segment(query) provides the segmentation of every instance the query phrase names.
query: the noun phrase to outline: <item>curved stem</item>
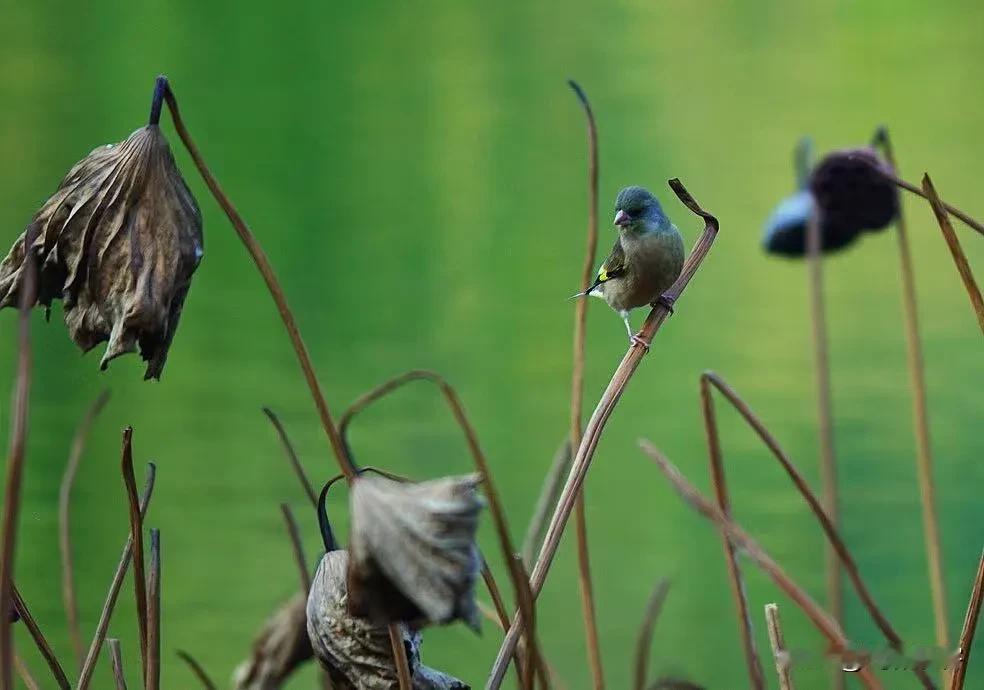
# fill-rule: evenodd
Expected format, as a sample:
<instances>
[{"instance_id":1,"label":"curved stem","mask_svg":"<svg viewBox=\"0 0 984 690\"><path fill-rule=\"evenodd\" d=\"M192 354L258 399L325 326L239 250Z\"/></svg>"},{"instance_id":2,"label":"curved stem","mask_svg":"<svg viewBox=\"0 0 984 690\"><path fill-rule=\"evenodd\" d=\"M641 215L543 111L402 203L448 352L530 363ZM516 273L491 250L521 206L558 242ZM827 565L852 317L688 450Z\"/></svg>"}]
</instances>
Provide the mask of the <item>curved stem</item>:
<instances>
[{"instance_id":1,"label":"curved stem","mask_svg":"<svg viewBox=\"0 0 984 690\"><path fill-rule=\"evenodd\" d=\"M351 456L347 438L347 432L353 418L367 407L406 384L415 381L427 381L437 386L463 433L477 471L482 480L499 541L513 583L515 596L518 600L525 585L520 581L525 576L513 557L517 553L512 543L504 509L476 433L466 413L456 390L439 374L426 370L412 370L392 378L358 398L342 415L339 422L339 429L342 443Z\"/></svg>"},{"instance_id":2,"label":"curved stem","mask_svg":"<svg viewBox=\"0 0 984 690\"><path fill-rule=\"evenodd\" d=\"M904 650L903 642L876 603L873 596L861 576L859 568L832 520L828 516L819 500L795 465L771 433L743 399L716 373L708 371L701 376L702 387L711 386L717 389L742 417L777 460L815 516L823 531L830 547L842 564L859 598L874 622L892 648L900 653ZM914 672L927 690L932 690L934 686L923 668L915 667Z\"/></svg>"},{"instance_id":3,"label":"curved stem","mask_svg":"<svg viewBox=\"0 0 984 690\"><path fill-rule=\"evenodd\" d=\"M105 641L109 648L114 680L117 690L127 690L123 665L120 642L118 638L109 638Z\"/></svg>"},{"instance_id":4,"label":"curved stem","mask_svg":"<svg viewBox=\"0 0 984 690\"><path fill-rule=\"evenodd\" d=\"M143 523L135 481L132 452L132 427L127 426L123 431L121 459L121 469L128 500L130 526L133 549L133 574L142 673L146 676L147 670L148 642L146 581L144 559Z\"/></svg>"},{"instance_id":5,"label":"curved stem","mask_svg":"<svg viewBox=\"0 0 984 690\"><path fill-rule=\"evenodd\" d=\"M940 200L941 207L946 213L959 219L969 227L981 234L984 234L984 225L959 209L947 203ZM891 173L882 170L881 173L899 187L921 198L929 200L926 191L902 179Z\"/></svg>"},{"instance_id":6,"label":"curved stem","mask_svg":"<svg viewBox=\"0 0 984 690\"><path fill-rule=\"evenodd\" d=\"M0 690L11 690L13 686L13 632L12 628L13 586L17 531L30 402L32 358L30 336L30 312L37 299L37 272L36 257L33 247L38 231L37 224L31 223L25 232L24 253L19 300L17 365L10 425L10 437L0 532Z\"/></svg>"},{"instance_id":7,"label":"curved stem","mask_svg":"<svg viewBox=\"0 0 984 690\"><path fill-rule=\"evenodd\" d=\"M128 536L115 572L92 640L89 647L75 690L86 690L92 678L106 635L119 592L132 558L132 535L128 531ZM156 466L149 462L147 475L140 504L141 518L145 516L152 496L156 477Z\"/></svg>"},{"instance_id":8,"label":"curved stem","mask_svg":"<svg viewBox=\"0 0 984 690\"><path fill-rule=\"evenodd\" d=\"M575 513L575 526L579 582L589 664L595 690L604 690L604 679L590 566L590 559L584 493L583 487L577 498ZM583 108L587 122L588 146L588 225L585 254L579 292L586 292L591 285L594 272L598 231L598 164L596 123L590 103L584 91L575 81L569 80L569 84L577 96ZM574 324L570 414L569 418L571 447L579 447L582 437L583 389L585 358L585 340L587 311L589 300L583 298L575 300L575 317Z\"/></svg>"},{"instance_id":9,"label":"curved stem","mask_svg":"<svg viewBox=\"0 0 984 690\"><path fill-rule=\"evenodd\" d=\"M343 445L338 431L335 425L306 347L284 292L266 255L256 238L224 192L206 164L185 125L181 117L175 95L165 79L165 98L175 129L213 196L227 216L252 259L263 279L275 303L299 362L319 415L320 420L341 469L349 481L354 480L358 473Z\"/></svg>"},{"instance_id":10,"label":"curved stem","mask_svg":"<svg viewBox=\"0 0 984 690\"><path fill-rule=\"evenodd\" d=\"M952 256L958 272L967 292L982 332L984 332L984 299L974 277L970 265L950 222L942 202L937 194L928 174L923 177L922 184L925 195L931 206Z\"/></svg>"},{"instance_id":11,"label":"curved stem","mask_svg":"<svg viewBox=\"0 0 984 690\"><path fill-rule=\"evenodd\" d=\"M686 503L727 532L731 540L771 578L776 585L788 595L807 616L818 630L827 638L833 653L850 654L851 645L838 623L811 598L808 593L793 581L750 535L697 490L664 455L647 441L643 440L639 445L643 452L652 459ZM861 663L858 672L859 678L869 690L880 690L882 686L866 663Z\"/></svg>"},{"instance_id":12,"label":"curved stem","mask_svg":"<svg viewBox=\"0 0 984 690\"><path fill-rule=\"evenodd\" d=\"M159 124L163 101L166 92L168 88L168 79L164 76L160 74L155 81L155 85L152 100L151 108L148 123L151 126L156 126Z\"/></svg>"},{"instance_id":13,"label":"curved stem","mask_svg":"<svg viewBox=\"0 0 984 690\"><path fill-rule=\"evenodd\" d=\"M686 207L705 221L705 227L686 262L679 278L663 296L664 300L651 310L638 336L621 361L588 423L572 464L572 468L548 527L541 552L531 574L531 590L535 596L539 596L560 543L562 535L606 424L653 339L669 315L668 305L674 304L693 277L710 250L719 229L719 224L716 218L701 208L677 178L669 180L670 187ZM514 655L522 629L522 622L515 619L502 644L486 684L487 690L494 690L502 684L510 659Z\"/></svg>"},{"instance_id":14,"label":"curved stem","mask_svg":"<svg viewBox=\"0 0 984 690\"><path fill-rule=\"evenodd\" d=\"M411 673L403 640L399 624L393 623L388 625L389 637L393 653L394 661L398 676L400 690L412 690Z\"/></svg>"},{"instance_id":15,"label":"curved stem","mask_svg":"<svg viewBox=\"0 0 984 690\"><path fill-rule=\"evenodd\" d=\"M650 597L645 614L638 632L635 650L634 679L633 690L645 690L648 671L649 652L656 622L662 609L669 587L669 581L665 578L661 578L657 583Z\"/></svg>"},{"instance_id":16,"label":"curved stem","mask_svg":"<svg viewBox=\"0 0 984 690\"><path fill-rule=\"evenodd\" d=\"M87 410L75 433L60 486L58 506L59 537L62 571L62 592L69 635L76 658L77 663L80 667L84 653L79 626L77 600L74 585L74 574L71 535L70 505L72 490L91 426L108 401L110 394L108 390L104 390L93 402Z\"/></svg>"},{"instance_id":17,"label":"curved stem","mask_svg":"<svg viewBox=\"0 0 984 690\"><path fill-rule=\"evenodd\" d=\"M177 650L176 655L188 665L192 672L196 677L204 690L217 690L216 686L207 673L202 665L189 653L181 650Z\"/></svg>"},{"instance_id":18,"label":"curved stem","mask_svg":"<svg viewBox=\"0 0 984 690\"><path fill-rule=\"evenodd\" d=\"M305 556L298 526L289 505L281 502L280 506L285 522L286 529L291 543L294 559L298 569L302 591L306 594L310 591L311 583L310 574Z\"/></svg>"},{"instance_id":19,"label":"curved stem","mask_svg":"<svg viewBox=\"0 0 984 690\"><path fill-rule=\"evenodd\" d=\"M732 593L736 608L742 645L751 687L756 690L764 690L765 686L764 674L756 648L753 630L746 592L735 548L726 532L722 530L721 537ZM700 380L700 393L703 417L708 447L708 454L712 481L718 506L725 515L732 517L714 405L706 373Z\"/></svg>"},{"instance_id":20,"label":"curved stem","mask_svg":"<svg viewBox=\"0 0 984 690\"><path fill-rule=\"evenodd\" d=\"M268 407L263 407L262 410L274 427L280 439L289 462L290 463L313 507L317 506L317 496L305 472L294 447L279 417Z\"/></svg>"},{"instance_id":21,"label":"curved stem","mask_svg":"<svg viewBox=\"0 0 984 690\"><path fill-rule=\"evenodd\" d=\"M779 615L778 606L774 603L765 604L765 613L769 638L773 653L778 677L780 690L794 690L788 661L785 640Z\"/></svg>"},{"instance_id":22,"label":"curved stem","mask_svg":"<svg viewBox=\"0 0 984 690\"><path fill-rule=\"evenodd\" d=\"M959 641L956 662L951 678L950 690L962 690L979 616L984 598L984 552L982 552L967 609Z\"/></svg>"},{"instance_id":23,"label":"curved stem","mask_svg":"<svg viewBox=\"0 0 984 690\"><path fill-rule=\"evenodd\" d=\"M56 682L61 690L70 690L70 684L54 652L39 627L29 608L14 583L12 583L13 604L39 651L49 667Z\"/></svg>"},{"instance_id":24,"label":"curved stem","mask_svg":"<svg viewBox=\"0 0 984 690\"><path fill-rule=\"evenodd\" d=\"M900 203L895 223L899 256L908 369L912 396L912 417L916 448L917 475L919 484L924 537L936 629L936 644L943 649L949 649L949 632L943 587L945 581L941 559L940 536L933 478L933 460L930 437L922 347L919 330L914 271L906 217ZM875 143L880 146L888 164L897 173L898 167L887 128L881 127L876 134Z\"/></svg>"},{"instance_id":25,"label":"curved stem","mask_svg":"<svg viewBox=\"0 0 984 690\"><path fill-rule=\"evenodd\" d=\"M147 597L146 601L147 623L147 660L145 690L160 690L161 623L161 568L160 531L156 529L150 529L150 563L147 578Z\"/></svg>"}]
</instances>

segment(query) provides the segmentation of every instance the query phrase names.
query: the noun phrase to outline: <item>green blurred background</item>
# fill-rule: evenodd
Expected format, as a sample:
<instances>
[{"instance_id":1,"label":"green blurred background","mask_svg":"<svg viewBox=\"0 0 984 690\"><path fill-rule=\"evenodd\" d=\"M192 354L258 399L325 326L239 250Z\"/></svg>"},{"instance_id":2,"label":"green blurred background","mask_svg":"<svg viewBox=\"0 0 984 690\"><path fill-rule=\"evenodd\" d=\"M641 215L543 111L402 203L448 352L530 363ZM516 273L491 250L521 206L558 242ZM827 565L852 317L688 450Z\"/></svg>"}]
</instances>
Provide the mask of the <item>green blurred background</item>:
<instances>
[{"instance_id":1,"label":"green blurred background","mask_svg":"<svg viewBox=\"0 0 984 690\"><path fill-rule=\"evenodd\" d=\"M764 257L759 244L763 218L792 185L790 150L799 134L814 133L819 150L866 141L876 124L890 124L904 176L914 181L928 169L945 197L980 215L982 6L979 2L693 3L688 2L470 3L65 3L37 0L0 9L0 227L6 248L72 163L97 145L119 140L145 122L154 75L167 73L205 157L264 245L287 291L335 412L367 388L407 368L432 367L457 384L493 467L519 542L547 466L567 427L572 313L584 248L586 155L584 118L564 80L575 76L593 100L600 128L602 253L610 246L610 203L619 187L635 182L655 189L691 244L701 227L664 185L675 175L723 222L719 240L623 398L602 440L587 485L587 505L606 675L612 688L628 687L634 638L647 596L658 577L674 583L655 636L652 668L722 689L747 683L717 534L680 502L635 443L650 438L704 489L709 488L697 396L698 375L709 367L723 374L762 415L815 485L819 486L805 270L803 264ZM73 667L61 601L55 500L73 431L89 402L105 387L113 397L92 433L75 488L73 534L83 636L89 639L128 527L117 457L121 427L133 424L138 461L157 460L160 477L148 524L163 531L165 688L197 687L174 650L191 650L223 687L267 615L295 590L297 578L277 503L287 500L302 519L310 561L319 553L316 522L259 407L278 410L317 483L336 469L271 298L165 119L164 127L205 218L206 249L161 383L143 383L141 361L127 356L100 374L97 352L83 358L65 334L58 306L49 325L34 315L35 381L16 573L22 590L67 665ZM928 646L934 641L912 441L895 238L884 232L826 263L835 413L845 535L880 602L907 643ZM908 198L926 362L952 637L956 637L982 541L981 338L945 245L925 203ZM768 454L730 411L720 414L737 516L814 596L823 599L822 539L814 520ZM468 469L465 445L435 392L418 383L367 414L353 426L353 446L360 460L421 478ZM565 543L539 604L543 645L570 688L589 688L572 544ZM501 636L489 625L481 638L458 626L427 632L425 661L481 686ZM626 349L619 319L596 302L590 310L586 396L589 410ZM748 587L761 648L768 648L760 613L765 602L780 602L791 647L820 650L823 642L792 604L749 565ZM112 623L134 686L139 664L129 583ZM881 648L883 641L852 594L848 594L847 632L858 645ZM0 388L12 384L15 313L0 314ZM52 684L21 630L16 643L44 687ZM959 226L972 264L984 268L981 239ZM505 580L487 519L480 539ZM887 674L886 688L914 687L911 674ZM802 672L803 687L822 687L824 673ZM315 687L310 667L288 687ZM977 664L967 687L984 684L984 664ZM95 687L112 683L104 656ZM341 493L332 512L345 534Z\"/></svg>"}]
</instances>

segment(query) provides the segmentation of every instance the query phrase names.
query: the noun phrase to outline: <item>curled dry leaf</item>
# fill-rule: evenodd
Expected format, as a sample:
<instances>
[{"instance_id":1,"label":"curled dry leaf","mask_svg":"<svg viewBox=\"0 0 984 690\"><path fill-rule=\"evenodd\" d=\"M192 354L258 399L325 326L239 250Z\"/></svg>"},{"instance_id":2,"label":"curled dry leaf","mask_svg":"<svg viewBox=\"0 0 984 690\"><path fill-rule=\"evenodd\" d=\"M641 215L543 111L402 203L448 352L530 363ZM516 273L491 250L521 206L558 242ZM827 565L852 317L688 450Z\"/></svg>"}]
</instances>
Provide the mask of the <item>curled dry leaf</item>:
<instances>
[{"instance_id":1,"label":"curled dry leaf","mask_svg":"<svg viewBox=\"0 0 984 690\"><path fill-rule=\"evenodd\" d=\"M474 586L481 568L481 560L475 541L479 515L484 502L477 492L478 474L459 477L448 477L417 483L404 483L377 476L362 476L355 482L350 495L351 512L350 561L348 574L349 612L383 622L408 621L417 624L448 623L460 618L477 631L480 617L474 598Z\"/></svg>"},{"instance_id":2,"label":"curled dry leaf","mask_svg":"<svg viewBox=\"0 0 984 690\"><path fill-rule=\"evenodd\" d=\"M312 657L312 649L306 630L306 595L298 593L281 606L266 623L254 641L250 657L236 668L233 674L233 687L237 690L280 690L286 678L297 668Z\"/></svg>"},{"instance_id":3,"label":"curled dry leaf","mask_svg":"<svg viewBox=\"0 0 984 690\"><path fill-rule=\"evenodd\" d=\"M38 231L31 248L40 264L38 301L48 309L55 298L64 301L64 320L74 342L85 352L108 340L101 367L121 354L138 351L148 364L145 378L160 378L192 276L203 254L202 214L176 166L170 147L156 124L139 128L122 143L99 147L74 166L31 221ZM0 265L0 307L16 305L22 277L21 272L25 250L25 231Z\"/></svg>"},{"instance_id":4,"label":"curled dry leaf","mask_svg":"<svg viewBox=\"0 0 984 690\"><path fill-rule=\"evenodd\" d=\"M352 616L348 611L347 574L349 567L349 555L344 549L328 552L322 559L312 582L307 605L307 628L314 655L329 673L336 688L356 690L394 690L400 686L394 662L387 625ZM420 656L421 634L404 624L400 624L413 684L414 690L465 690L470 687L466 683L421 664Z\"/></svg>"}]
</instances>

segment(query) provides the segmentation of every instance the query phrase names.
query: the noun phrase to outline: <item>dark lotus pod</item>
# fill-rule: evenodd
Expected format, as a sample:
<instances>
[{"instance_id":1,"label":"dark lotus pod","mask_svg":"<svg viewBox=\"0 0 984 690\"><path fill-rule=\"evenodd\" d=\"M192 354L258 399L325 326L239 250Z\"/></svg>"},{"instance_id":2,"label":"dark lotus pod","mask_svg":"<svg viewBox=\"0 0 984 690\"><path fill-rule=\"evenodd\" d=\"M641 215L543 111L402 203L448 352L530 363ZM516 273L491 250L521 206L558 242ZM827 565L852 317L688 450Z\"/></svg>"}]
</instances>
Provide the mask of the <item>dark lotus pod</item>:
<instances>
[{"instance_id":1,"label":"dark lotus pod","mask_svg":"<svg viewBox=\"0 0 984 690\"><path fill-rule=\"evenodd\" d=\"M74 342L85 352L108 340L100 368L117 356L138 350L148 365L145 378L160 378L191 280L203 254L202 221L200 211L177 168L169 146L157 124L140 128L119 144L99 147L75 165L31 221L38 233L31 248L40 264L38 302L49 309L53 299L63 299L65 323ZM24 232L0 265L0 308L17 304L25 246Z\"/></svg>"},{"instance_id":2,"label":"dark lotus pod","mask_svg":"<svg viewBox=\"0 0 984 690\"><path fill-rule=\"evenodd\" d=\"M763 240L763 246L768 253L790 257L803 257L807 251L807 227L811 214L815 212L816 204L812 194L807 190L801 190L782 200L767 220ZM820 222L821 252L832 253L849 245L860 235L860 231L847 231L841 228Z\"/></svg>"},{"instance_id":3,"label":"dark lotus pod","mask_svg":"<svg viewBox=\"0 0 984 690\"><path fill-rule=\"evenodd\" d=\"M474 599L474 587L481 565L475 538L479 514L484 504L476 489L480 479L476 474L462 477L449 477L418 483L404 483L377 476L363 476L354 482L350 495L351 533L349 550L351 555L348 572L349 612L383 622L406 621L416 624L447 623L461 619L474 629L478 630L479 614Z\"/></svg>"},{"instance_id":4,"label":"dark lotus pod","mask_svg":"<svg viewBox=\"0 0 984 690\"><path fill-rule=\"evenodd\" d=\"M899 194L896 185L884 175L891 172L889 166L870 149L860 148L833 152L821 160L811 174L809 187L815 198L822 222L822 226L834 232L846 234L879 230L888 226L899 213Z\"/></svg>"},{"instance_id":5,"label":"dark lotus pod","mask_svg":"<svg viewBox=\"0 0 984 690\"><path fill-rule=\"evenodd\" d=\"M367 619L351 615L348 610L347 572L349 568L349 554L344 549L329 552L323 557L313 578L307 605L307 629L314 655L328 672L335 687L341 690L394 690L400 687L387 627ZM421 633L402 623L398 625L403 640L414 690L468 690L470 686L462 681L423 665L420 657Z\"/></svg>"}]
</instances>

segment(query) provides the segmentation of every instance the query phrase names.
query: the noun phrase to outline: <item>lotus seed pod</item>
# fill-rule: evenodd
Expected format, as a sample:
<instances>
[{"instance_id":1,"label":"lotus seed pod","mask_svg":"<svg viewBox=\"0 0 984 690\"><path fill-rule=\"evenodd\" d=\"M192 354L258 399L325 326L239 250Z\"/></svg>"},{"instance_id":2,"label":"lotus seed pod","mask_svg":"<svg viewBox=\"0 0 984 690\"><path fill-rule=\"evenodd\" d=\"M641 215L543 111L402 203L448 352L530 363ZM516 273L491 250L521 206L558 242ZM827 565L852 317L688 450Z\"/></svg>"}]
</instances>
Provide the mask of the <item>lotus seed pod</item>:
<instances>
[{"instance_id":1,"label":"lotus seed pod","mask_svg":"<svg viewBox=\"0 0 984 690\"><path fill-rule=\"evenodd\" d=\"M460 477L449 477L417 483L404 483L377 476L362 476L353 485L350 496L351 532L348 580L349 610L355 615L368 617L381 622L406 621L419 625L448 623L460 618L476 631L480 620L474 599L474 587L481 565L475 538L479 515L484 503L477 491L478 474Z\"/></svg>"},{"instance_id":2,"label":"lotus seed pod","mask_svg":"<svg viewBox=\"0 0 984 690\"><path fill-rule=\"evenodd\" d=\"M40 265L38 302L48 309L55 298L63 301L65 323L74 342L84 351L109 341L100 366L104 368L117 356L138 350L148 365L145 378L160 378L191 281L203 253L202 216L176 165L168 143L156 123L135 130L123 143L99 147L75 165L33 218L37 234L31 247ZM0 308L17 304L26 239L23 233L0 265Z\"/></svg>"},{"instance_id":3,"label":"lotus seed pod","mask_svg":"<svg viewBox=\"0 0 984 690\"><path fill-rule=\"evenodd\" d=\"M889 166L870 149L860 148L833 152L820 161L811 174L809 187L815 198L823 227L835 232L848 233L879 230L888 226L898 214L899 196L897 187L885 174L891 172Z\"/></svg>"},{"instance_id":4,"label":"lotus seed pod","mask_svg":"<svg viewBox=\"0 0 984 690\"><path fill-rule=\"evenodd\" d=\"M398 690L399 682L387 627L365 618L352 616L348 611L347 572L349 568L349 554L344 550L334 550L323 557L313 578L307 604L307 628L314 655L329 674L337 690ZM404 624L398 624L406 652L414 690L467 690L470 686L459 680L423 665L420 659L421 634Z\"/></svg>"},{"instance_id":5,"label":"lotus seed pod","mask_svg":"<svg viewBox=\"0 0 984 690\"><path fill-rule=\"evenodd\" d=\"M792 257L803 257L807 252L807 227L811 216L816 210L816 203L811 193L807 190L801 190L782 200L766 222L763 238L763 247L770 254ZM860 231L847 231L842 228L821 223L820 229L821 247L822 253L832 253L849 245L860 235Z\"/></svg>"}]
</instances>

